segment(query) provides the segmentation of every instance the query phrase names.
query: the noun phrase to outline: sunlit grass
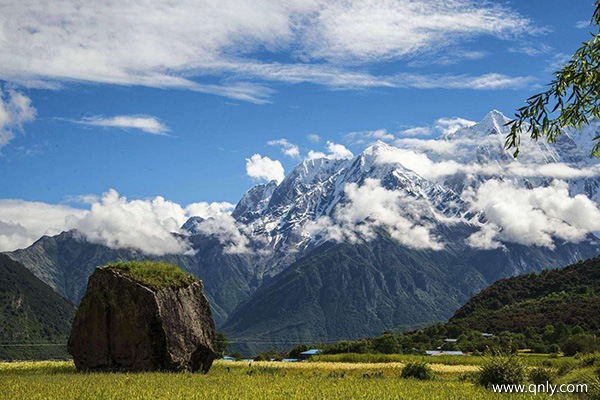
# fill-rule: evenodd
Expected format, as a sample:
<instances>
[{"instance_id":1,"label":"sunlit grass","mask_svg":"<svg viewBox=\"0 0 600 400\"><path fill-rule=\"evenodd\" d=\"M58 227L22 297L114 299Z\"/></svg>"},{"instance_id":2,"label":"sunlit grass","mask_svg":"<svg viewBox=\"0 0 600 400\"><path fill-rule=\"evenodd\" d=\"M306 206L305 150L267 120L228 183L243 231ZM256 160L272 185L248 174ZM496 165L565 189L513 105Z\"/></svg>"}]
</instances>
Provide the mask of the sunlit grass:
<instances>
[{"instance_id":1,"label":"sunlit grass","mask_svg":"<svg viewBox=\"0 0 600 400\"><path fill-rule=\"evenodd\" d=\"M256 362L234 362L216 361L209 374L173 373L77 373L72 362L26 362L0 363L0 397L9 399L225 399L428 399L504 399L506 395L495 394L468 382L459 381L458 376L462 373L475 371L478 366L431 364L436 374L436 380L424 382L399 378L403 363L342 363L322 362L308 363ZM533 396L511 395L515 399L535 398Z\"/></svg>"},{"instance_id":2,"label":"sunlit grass","mask_svg":"<svg viewBox=\"0 0 600 400\"><path fill-rule=\"evenodd\" d=\"M130 261L124 262L112 263L105 267L109 269L117 270L120 274L156 290L170 286L177 287L186 286L198 280L194 277L186 273L177 265L162 262L144 261Z\"/></svg>"}]
</instances>

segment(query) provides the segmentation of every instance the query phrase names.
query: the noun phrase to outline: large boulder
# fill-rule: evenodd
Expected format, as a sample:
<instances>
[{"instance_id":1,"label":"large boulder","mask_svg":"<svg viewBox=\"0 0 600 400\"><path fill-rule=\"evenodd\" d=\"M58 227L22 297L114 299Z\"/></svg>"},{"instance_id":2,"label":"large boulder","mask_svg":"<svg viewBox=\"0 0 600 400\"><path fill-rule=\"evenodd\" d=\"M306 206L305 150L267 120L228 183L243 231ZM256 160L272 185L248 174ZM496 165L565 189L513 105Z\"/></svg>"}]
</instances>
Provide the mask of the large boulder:
<instances>
[{"instance_id":1,"label":"large boulder","mask_svg":"<svg viewBox=\"0 0 600 400\"><path fill-rule=\"evenodd\" d=\"M202 291L202 282L184 273L177 266L159 263L130 262L114 264L97 268L89 280L87 290L77 311L68 343L68 351L73 356L77 370L84 371L208 371L216 357L213 347L215 327L208 302Z\"/></svg>"}]
</instances>

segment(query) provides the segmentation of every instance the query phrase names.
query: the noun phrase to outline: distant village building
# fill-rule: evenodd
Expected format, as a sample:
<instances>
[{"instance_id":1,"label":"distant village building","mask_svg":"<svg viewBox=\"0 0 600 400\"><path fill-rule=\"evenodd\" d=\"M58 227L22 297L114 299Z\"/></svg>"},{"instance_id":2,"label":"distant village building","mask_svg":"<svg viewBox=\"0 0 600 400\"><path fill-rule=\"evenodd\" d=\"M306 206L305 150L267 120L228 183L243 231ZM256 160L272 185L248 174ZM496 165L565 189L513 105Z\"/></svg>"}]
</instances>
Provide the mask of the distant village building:
<instances>
[{"instance_id":1,"label":"distant village building","mask_svg":"<svg viewBox=\"0 0 600 400\"><path fill-rule=\"evenodd\" d=\"M446 355L451 356L464 356L465 354L461 351L452 351L432 350L429 350L425 351L425 354L429 356L442 356Z\"/></svg>"},{"instance_id":2,"label":"distant village building","mask_svg":"<svg viewBox=\"0 0 600 400\"><path fill-rule=\"evenodd\" d=\"M444 339L444 342L450 343L454 343L458 342L458 339L451 338L448 338Z\"/></svg>"},{"instance_id":3,"label":"distant village building","mask_svg":"<svg viewBox=\"0 0 600 400\"><path fill-rule=\"evenodd\" d=\"M304 360L307 359L308 359L313 356L322 353L322 350L318 349L309 349L309 350L302 352L299 354L299 358Z\"/></svg>"}]
</instances>

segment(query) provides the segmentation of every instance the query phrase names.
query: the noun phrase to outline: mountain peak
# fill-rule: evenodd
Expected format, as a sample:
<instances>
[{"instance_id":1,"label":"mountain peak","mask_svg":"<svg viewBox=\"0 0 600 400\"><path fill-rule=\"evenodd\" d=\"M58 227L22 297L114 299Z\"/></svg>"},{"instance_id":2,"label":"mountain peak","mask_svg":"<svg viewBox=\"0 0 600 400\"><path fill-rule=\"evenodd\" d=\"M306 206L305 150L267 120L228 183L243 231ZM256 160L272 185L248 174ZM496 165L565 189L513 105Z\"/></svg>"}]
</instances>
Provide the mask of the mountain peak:
<instances>
[{"instance_id":1,"label":"mountain peak","mask_svg":"<svg viewBox=\"0 0 600 400\"><path fill-rule=\"evenodd\" d=\"M272 194L278 185L276 180L272 180L265 184L259 184L249 189L238 203L232 213L232 217L236 219L244 219L245 222L249 222L259 215L267 206Z\"/></svg>"},{"instance_id":2,"label":"mountain peak","mask_svg":"<svg viewBox=\"0 0 600 400\"><path fill-rule=\"evenodd\" d=\"M504 125L511 120L501 112L494 109L487 114L481 121L473 125L448 133L443 134L440 138L445 140L449 140L463 138L482 138L491 135L504 135L508 134L509 129Z\"/></svg>"},{"instance_id":3,"label":"mountain peak","mask_svg":"<svg viewBox=\"0 0 600 400\"><path fill-rule=\"evenodd\" d=\"M499 133L503 133L506 129L505 124L509 122L510 118L506 117L504 114L499 111L494 109L487 114L476 126L480 127L485 128L486 131L493 130Z\"/></svg>"},{"instance_id":4,"label":"mountain peak","mask_svg":"<svg viewBox=\"0 0 600 400\"><path fill-rule=\"evenodd\" d=\"M372 155L377 155L383 151L388 151L393 149L393 147L386 143L380 140L378 140L370 146L364 150L364 151L360 154L369 156Z\"/></svg>"}]
</instances>

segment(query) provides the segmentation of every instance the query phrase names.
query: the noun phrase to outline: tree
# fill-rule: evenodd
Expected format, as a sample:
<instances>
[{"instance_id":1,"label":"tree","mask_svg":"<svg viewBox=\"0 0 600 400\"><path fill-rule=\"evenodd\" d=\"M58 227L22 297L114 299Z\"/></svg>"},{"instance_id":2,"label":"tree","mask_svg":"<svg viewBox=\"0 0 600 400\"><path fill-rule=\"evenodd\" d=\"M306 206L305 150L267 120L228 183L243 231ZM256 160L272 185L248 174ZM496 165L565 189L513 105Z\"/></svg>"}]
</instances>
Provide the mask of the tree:
<instances>
[{"instance_id":1,"label":"tree","mask_svg":"<svg viewBox=\"0 0 600 400\"><path fill-rule=\"evenodd\" d=\"M592 37L575 52L568 63L560 70L555 73L555 79L550 83L547 91L535 95L526 100L526 105L518 109L514 119L507 123L510 128L510 132L506 139L505 145L506 149L515 148L514 157L518 156L522 132L526 133L534 140L544 137L549 143L555 143L557 138L562 132L562 128L571 127L579 128L588 123L591 118L600 119L600 32L592 33ZM600 27L600 0L595 2L595 9L590 26ZM591 152L591 156L600 156L600 134L593 138L595 144Z\"/></svg>"},{"instance_id":2,"label":"tree","mask_svg":"<svg viewBox=\"0 0 600 400\"><path fill-rule=\"evenodd\" d=\"M572 356L578 353L582 353L582 354L595 352L596 348L593 336L585 334L577 334L579 335L572 336L567 339L561 344L561 348L563 352L566 356Z\"/></svg>"},{"instance_id":3,"label":"tree","mask_svg":"<svg viewBox=\"0 0 600 400\"><path fill-rule=\"evenodd\" d=\"M213 342L215 352L221 357L227 354L229 350L230 344L228 337L224 333L220 332L215 332L215 336L214 343Z\"/></svg>"}]
</instances>

